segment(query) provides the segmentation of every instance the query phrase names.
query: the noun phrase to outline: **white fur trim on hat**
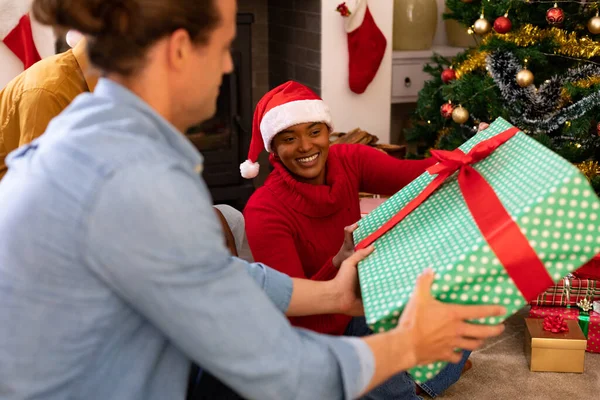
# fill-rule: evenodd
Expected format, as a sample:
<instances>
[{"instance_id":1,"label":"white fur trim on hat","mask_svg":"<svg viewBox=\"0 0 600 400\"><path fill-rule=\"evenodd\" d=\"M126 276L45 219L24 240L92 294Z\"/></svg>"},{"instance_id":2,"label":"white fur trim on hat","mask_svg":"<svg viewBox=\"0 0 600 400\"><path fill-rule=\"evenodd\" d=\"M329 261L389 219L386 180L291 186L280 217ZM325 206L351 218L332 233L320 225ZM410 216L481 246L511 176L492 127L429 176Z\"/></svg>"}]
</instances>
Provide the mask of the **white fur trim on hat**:
<instances>
[{"instance_id":1,"label":"white fur trim on hat","mask_svg":"<svg viewBox=\"0 0 600 400\"><path fill-rule=\"evenodd\" d=\"M298 100L282 104L269 110L263 117L260 123L260 128L265 148L268 152L272 152L270 146L273 138L280 132L292 126L303 123L312 122L322 122L328 125L331 131L333 128L332 120L329 108L323 100Z\"/></svg>"},{"instance_id":2,"label":"white fur trim on hat","mask_svg":"<svg viewBox=\"0 0 600 400\"><path fill-rule=\"evenodd\" d=\"M355 4L349 4L349 11L352 13L347 17L345 19L345 29L348 34L360 27L364 19L367 7L367 0L355 0L350 2Z\"/></svg>"},{"instance_id":3,"label":"white fur trim on hat","mask_svg":"<svg viewBox=\"0 0 600 400\"><path fill-rule=\"evenodd\" d=\"M258 162L253 162L249 160L247 160L240 164L240 172L243 178L247 179L251 179L257 177L259 172L260 166Z\"/></svg>"}]
</instances>

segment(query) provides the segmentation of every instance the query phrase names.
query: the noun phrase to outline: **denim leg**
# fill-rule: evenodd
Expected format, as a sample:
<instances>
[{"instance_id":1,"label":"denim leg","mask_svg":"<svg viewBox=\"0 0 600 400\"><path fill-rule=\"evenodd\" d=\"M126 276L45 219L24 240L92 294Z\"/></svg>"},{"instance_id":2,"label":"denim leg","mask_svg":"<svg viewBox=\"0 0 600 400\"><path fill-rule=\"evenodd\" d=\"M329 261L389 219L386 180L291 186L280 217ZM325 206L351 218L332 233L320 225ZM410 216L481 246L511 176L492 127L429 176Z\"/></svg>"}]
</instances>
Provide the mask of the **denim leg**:
<instances>
[{"instance_id":1,"label":"denim leg","mask_svg":"<svg viewBox=\"0 0 600 400\"><path fill-rule=\"evenodd\" d=\"M392 399L413 400L422 400L422 397L416 395L416 388L415 383L409 375L405 371L393 376L383 383L359 399L362 400L388 400ZM351 321L346 330L345 335L359 337L370 335L372 333L363 317L354 317Z\"/></svg>"},{"instance_id":2,"label":"denim leg","mask_svg":"<svg viewBox=\"0 0 600 400\"><path fill-rule=\"evenodd\" d=\"M459 363L455 364L449 363L438 375L424 383L419 385L426 393L432 397L435 397L441 394L452 385L457 382L460 377L463 368L471 353L470 351L463 351L463 356Z\"/></svg>"}]
</instances>

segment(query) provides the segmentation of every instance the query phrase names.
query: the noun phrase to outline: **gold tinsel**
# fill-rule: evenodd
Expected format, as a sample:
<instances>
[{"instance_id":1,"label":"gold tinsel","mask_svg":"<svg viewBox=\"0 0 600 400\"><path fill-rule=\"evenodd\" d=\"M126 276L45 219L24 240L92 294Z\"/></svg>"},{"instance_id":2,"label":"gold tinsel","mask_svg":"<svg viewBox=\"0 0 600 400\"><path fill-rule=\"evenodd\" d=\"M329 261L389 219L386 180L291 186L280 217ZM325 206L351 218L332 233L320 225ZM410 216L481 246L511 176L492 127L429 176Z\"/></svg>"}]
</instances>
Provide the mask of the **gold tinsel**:
<instances>
[{"instance_id":1,"label":"gold tinsel","mask_svg":"<svg viewBox=\"0 0 600 400\"><path fill-rule=\"evenodd\" d=\"M595 41L587 37L578 38L575 32L569 33L561 29L554 27L547 29L541 29L528 23L516 31L504 34L492 33L488 35L483 39L482 44L487 45L493 37L499 37L504 41L515 44L520 47L527 47L536 44L545 39L553 39L551 40L559 46L554 53L558 54L583 59L589 59L593 57L600 56L600 45ZM486 62L487 52L478 52L473 51L465 61L454 68L458 79L463 75L486 67ZM600 82L590 83L590 86L597 83Z\"/></svg>"},{"instance_id":2,"label":"gold tinsel","mask_svg":"<svg viewBox=\"0 0 600 400\"><path fill-rule=\"evenodd\" d=\"M471 52L471 53L466 60L456 67L454 68L457 78L461 78L462 75L467 74L479 69L485 68L486 64L486 58L488 54L487 52Z\"/></svg>"},{"instance_id":3,"label":"gold tinsel","mask_svg":"<svg viewBox=\"0 0 600 400\"><path fill-rule=\"evenodd\" d=\"M596 161L587 161L576 165L585 176L590 180L600 175L600 164Z\"/></svg>"},{"instance_id":4,"label":"gold tinsel","mask_svg":"<svg viewBox=\"0 0 600 400\"><path fill-rule=\"evenodd\" d=\"M575 82L573 82L573 86L580 88L589 88L595 85L600 84L600 76L592 76L580 80ZM569 94L567 88L562 88L561 93L561 107L572 102L571 96Z\"/></svg>"},{"instance_id":5,"label":"gold tinsel","mask_svg":"<svg viewBox=\"0 0 600 400\"><path fill-rule=\"evenodd\" d=\"M590 88L590 87L595 85L600 84L600 76L590 76L592 77L585 78L581 80L574 82L573 85L579 88Z\"/></svg>"},{"instance_id":6,"label":"gold tinsel","mask_svg":"<svg viewBox=\"0 0 600 400\"><path fill-rule=\"evenodd\" d=\"M445 127L438 132L438 135L435 143L432 149L437 149L439 148L439 144L443 137L448 136L446 135L450 134L451 130L449 127Z\"/></svg>"},{"instance_id":7,"label":"gold tinsel","mask_svg":"<svg viewBox=\"0 0 600 400\"><path fill-rule=\"evenodd\" d=\"M518 45L520 47L527 47L540 42L545 39L551 39L560 46L555 53L572 57L589 59L600 55L600 47L597 42L586 36L579 38L575 32L567 32L559 28L554 27L547 29L541 29L528 23L522 27L517 31L501 35L502 40ZM492 36L488 36L483 40L483 44L487 44L491 39Z\"/></svg>"}]
</instances>

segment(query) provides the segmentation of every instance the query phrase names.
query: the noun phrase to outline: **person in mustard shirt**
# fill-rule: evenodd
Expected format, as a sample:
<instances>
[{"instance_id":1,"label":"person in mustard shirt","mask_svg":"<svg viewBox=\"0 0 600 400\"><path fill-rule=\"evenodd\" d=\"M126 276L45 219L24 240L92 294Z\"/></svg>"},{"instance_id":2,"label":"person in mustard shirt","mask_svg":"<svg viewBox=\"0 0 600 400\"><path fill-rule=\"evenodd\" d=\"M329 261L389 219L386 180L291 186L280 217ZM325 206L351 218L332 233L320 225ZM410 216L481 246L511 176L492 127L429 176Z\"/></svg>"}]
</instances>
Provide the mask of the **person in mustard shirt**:
<instances>
[{"instance_id":1,"label":"person in mustard shirt","mask_svg":"<svg viewBox=\"0 0 600 400\"><path fill-rule=\"evenodd\" d=\"M63 53L43 59L24 71L7 84L5 88L0 91L0 180L4 176L7 170L5 159L10 152L42 135L50 121L59 114L81 93L93 91L98 79L97 74L90 68L86 52L86 42L83 38L72 48Z\"/></svg>"}]
</instances>

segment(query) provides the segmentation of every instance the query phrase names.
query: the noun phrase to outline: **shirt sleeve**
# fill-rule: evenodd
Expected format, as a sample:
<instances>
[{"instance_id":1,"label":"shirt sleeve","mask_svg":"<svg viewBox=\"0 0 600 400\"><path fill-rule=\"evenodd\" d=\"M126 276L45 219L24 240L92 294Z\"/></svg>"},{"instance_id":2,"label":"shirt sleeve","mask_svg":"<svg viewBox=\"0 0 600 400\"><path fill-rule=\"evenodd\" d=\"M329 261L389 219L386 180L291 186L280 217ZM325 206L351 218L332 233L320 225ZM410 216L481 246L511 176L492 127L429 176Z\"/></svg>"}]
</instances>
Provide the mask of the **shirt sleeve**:
<instances>
[{"instance_id":1,"label":"shirt sleeve","mask_svg":"<svg viewBox=\"0 0 600 400\"><path fill-rule=\"evenodd\" d=\"M293 232L286 219L275 212L266 199L258 199L254 198L244 211L248 242L255 259L268 265L277 270L294 278L310 279L316 281L326 281L334 278L339 270L333 264L331 256L313 276L306 276L295 243ZM330 326L339 326L341 319L347 320L348 317L337 314L322 314L297 317L289 317L290 322L295 326L313 330L318 330Z\"/></svg>"},{"instance_id":2,"label":"shirt sleeve","mask_svg":"<svg viewBox=\"0 0 600 400\"><path fill-rule=\"evenodd\" d=\"M33 89L24 92L21 96L18 107L18 114L20 133L19 146L27 144L43 134L51 120L62 112L68 105L57 96L48 90L42 89Z\"/></svg>"},{"instance_id":3,"label":"shirt sleeve","mask_svg":"<svg viewBox=\"0 0 600 400\"><path fill-rule=\"evenodd\" d=\"M429 158L422 160L413 160L397 159L374 148L360 144L344 145L340 144L335 146L345 146L340 149L352 169L359 180L360 191L377 194L386 195L393 195L420 175L430 166L434 165L436 162L433 158Z\"/></svg>"},{"instance_id":4,"label":"shirt sleeve","mask_svg":"<svg viewBox=\"0 0 600 400\"><path fill-rule=\"evenodd\" d=\"M302 399L349 399L357 397L364 389L374 373L373 355L365 344L357 339L332 338L293 328L277 307L277 299L281 299L280 309L288 297L286 279L262 265L249 266L244 262L229 255L222 241L219 223L212 209L208 192L202 181L193 174L177 168L146 167L132 166L112 177L99 192L87 222L86 248L83 255L87 263L112 290L151 322L190 358L245 397L253 398Z\"/></svg>"}]
</instances>

